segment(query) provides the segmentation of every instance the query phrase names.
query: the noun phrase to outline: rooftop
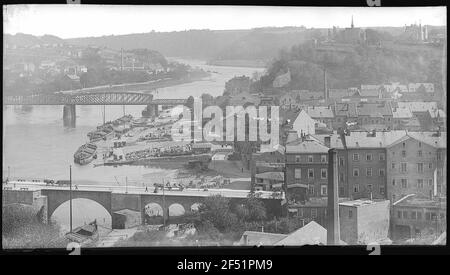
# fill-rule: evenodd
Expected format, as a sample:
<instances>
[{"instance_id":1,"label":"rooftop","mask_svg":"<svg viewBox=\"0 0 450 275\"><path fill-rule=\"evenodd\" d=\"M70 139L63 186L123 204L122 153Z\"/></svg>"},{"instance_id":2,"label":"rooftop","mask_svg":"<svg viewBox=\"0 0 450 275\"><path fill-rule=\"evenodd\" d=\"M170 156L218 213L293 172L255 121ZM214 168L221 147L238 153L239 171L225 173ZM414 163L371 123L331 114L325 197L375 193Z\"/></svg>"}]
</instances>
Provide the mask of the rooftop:
<instances>
[{"instance_id":1,"label":"rooftop","mask_svg":"<svg viewBox=\"0 0 450 275\"><path fill-rule=\"evenodd\" d=\"M312 118L334 118L334 116L333 112L330 107L320 106L315 106L311 107L307 107L306 111L308 115Z\"/></svg>"},{"instance_id":2,"label":"rooftop","mask_svg":"<svg viewBox=\"0 0 450 275\"><path fill-rule=\"evenodd\" d=\"M347 206L358 207L368 205L376 204L376 203L388 201L389 200L383 200L381 199L377 200L361 199L357 199L359 200L354 200L350 201L340 202L339 205Z\"/></svg>"},{"instance_id":3,"label":"rooftop","mask_svg":"<svg viewBox=\"0 0 450 275\"><path fill-rule=\"evenodd\" d=\"M309 136L308 135L305 139L301 139L301 138L291 142L290 143L286 145L286 153L327 153L329 149L329 148L324 145L316 139L313 138Z\"/></svg>"}]
</instances>

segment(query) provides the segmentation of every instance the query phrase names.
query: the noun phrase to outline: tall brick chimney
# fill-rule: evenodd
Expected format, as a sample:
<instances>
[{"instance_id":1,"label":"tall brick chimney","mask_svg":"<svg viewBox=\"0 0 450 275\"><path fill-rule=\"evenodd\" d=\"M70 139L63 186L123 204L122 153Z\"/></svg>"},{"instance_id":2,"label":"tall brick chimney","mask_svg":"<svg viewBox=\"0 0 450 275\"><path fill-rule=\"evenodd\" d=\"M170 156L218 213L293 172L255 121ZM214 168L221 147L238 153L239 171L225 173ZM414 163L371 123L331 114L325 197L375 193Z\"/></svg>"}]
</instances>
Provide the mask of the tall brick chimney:
<instances>
[{"instance_id":1,"label":"tall brick chimney","mask_svg":"<svg viewBox=\"0 0 450 275\"><path fill-rule=\"evenodd\" d=\"M337 159L336 150L332 147L328 152L328 186L327 190L328 194L327 220L327 245L339 245L340 236L339 227L339 216L338 193Z\"/></svg>"}]
</instances>

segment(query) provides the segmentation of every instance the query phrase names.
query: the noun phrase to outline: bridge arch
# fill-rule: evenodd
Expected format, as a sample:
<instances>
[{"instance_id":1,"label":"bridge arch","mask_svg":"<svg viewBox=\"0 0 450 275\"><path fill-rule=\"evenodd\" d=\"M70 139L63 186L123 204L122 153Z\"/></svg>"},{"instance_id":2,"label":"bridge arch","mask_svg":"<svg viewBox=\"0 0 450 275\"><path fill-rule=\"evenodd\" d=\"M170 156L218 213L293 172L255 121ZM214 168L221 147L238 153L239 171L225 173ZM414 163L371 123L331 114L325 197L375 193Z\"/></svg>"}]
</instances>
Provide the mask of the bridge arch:
<instances>
[{"instance_id":1,"label":"bridge arch","mask_svg":"<svg viewBox=\"0 0 450 275\"><path fill-rule=\"evenodd\" d=\"M144 207L144 211L145 215L150 216L148 217L159 216L163 217L163 208L157 203L149 203Z\"/></svg>"},{"instance_id":2,"label":"bridge arch","mask_svg":"<svg viewBox=\"0 0 450 275\"><path fill-rule=\"evenodd\" d=\"M112 228L112 217L109 211L105 207L95 200L83 198L76 198L72 200L72 216L73 228L75 228L96 220L98 225L108 228ZM64 231L68 231L70 228L70 201L68 200L59 205L50 215L50 220L56 222Z\"/></svg>"},{"instance_id":3,"label":"bridge arch","mask_svg":"<svg viewBox=\"0 0 450 275\"><path fill-rule=\"evenodd\" d=\"M170 205L168 209L169 215L171 217L183 216L186 212L185 208L180 204L178 203L174 203Z\"/></svg>"},{"instance_id":4,"label":"bridge arch","mask_svg":"<svg viewBox=\"0 0 450 275\"><path fill-rule=\"evenodd\" d=\"M202 203L197 202L193 204L192 204L190 208L191 211L194 212L198 212L200 207L202 206Z\"/></svg>"}]
</instances>

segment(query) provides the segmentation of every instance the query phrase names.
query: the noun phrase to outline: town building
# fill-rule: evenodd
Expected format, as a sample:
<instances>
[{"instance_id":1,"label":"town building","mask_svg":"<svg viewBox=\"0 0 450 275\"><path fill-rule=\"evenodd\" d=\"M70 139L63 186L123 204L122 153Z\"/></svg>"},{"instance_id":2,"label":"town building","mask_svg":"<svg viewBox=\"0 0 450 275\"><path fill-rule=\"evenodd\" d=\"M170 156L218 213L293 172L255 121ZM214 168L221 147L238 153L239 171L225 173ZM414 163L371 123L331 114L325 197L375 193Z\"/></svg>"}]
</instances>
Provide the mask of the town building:
<instances>
[{"instance_id":1,"label":"town building","mask_svg":"<svg viewBox=\"0 0 450 275\"><path fill-rule=\"evenodd\" d=\"M393 232L392 239L397 240L424 237L428 235L434 235L438 236L447 230L446 223L446 199L435 199L433 200L414 195L410 195L394 203L391 217L392 231Z\"/></svg>"},{"instance_id":2,"label":"town building","mask_svg":"<svg viewBox=\"0 0 450 275\"><path fill-rule=\"evenodd\" d=\"M308 106L305 110L306 112L310 117L318 122L324 123L328 128L332 128L332 126L334 119L334 114L330 106Z\"/></svg>"},{"instance_id":3,"label":"town building","mask_svg":"<svg viewBox=\"0 0 450 275\"><path fill-rule=\"evenodd\" d=\"M315 134L316 121L309 116L305 110L302 110L298 115L292 125L292 130L295 130L297 133L299 137L303 134Z\"/></svg>"},{"instance_id":4,"label":"town building","mask_svg":"<svg viewBox=\"0 0 450 275\"><path fill-rule=\"evenodd\" d=\"M393 129L393 119L392 108L389 102L381 101L383 102L361 102L357 105L358 123L359 126L364 129L369 130L375 129L380 130L389 130Z\"/></svg>"},{"instance_id":5,"label":"town building","mask_svg":"<svg viewBox=\"0 0 450 275\"><path fill-rule=\"evenodd\" d=\"M434 93L434 84L432 83L409 83L408 86L408 92L413 93L417 92L420 93Z\"/></svg>"},{"instance_id":6,"label":"town building","mask_svg":"<svg viewBox=\"0 0 450 275\"><path fill-rule=\"evenodd\" d=\"M387 147L387 198L394 202L403 197L410 194L414 194L430 198L440 194L446 194L446 179L445 175L446 171L446 132L404 132L401 137L390 143Z\"/></svg>"},{"instance_id":7,"label":"town building","mask_svg":"<svg viewBox=\"0 0 450 275\"><path fill-rule=\"evenodd\" d=\"M384 241L389 239L390 215L390 204L389 200L354 200L354 201L339 202L339 212L340 234L341 240L350 245L355 245L368 244L374 242Z\"/></svg>"},{"instance_id":8,"label":"town building","mask_svg":"<svg viewBox=\"0 0 450 275\"><path fill-rule=\"evenodd\" d=\"M279 145L274 148L266 149L262 146L259 152L253 153L251 159L251 168L250 166L252 188L253 186L255 190L271 191L272 190L280 191L283 186L284 182L284 173L285 157L284 146Z\"/></svg>"}]
</instances>

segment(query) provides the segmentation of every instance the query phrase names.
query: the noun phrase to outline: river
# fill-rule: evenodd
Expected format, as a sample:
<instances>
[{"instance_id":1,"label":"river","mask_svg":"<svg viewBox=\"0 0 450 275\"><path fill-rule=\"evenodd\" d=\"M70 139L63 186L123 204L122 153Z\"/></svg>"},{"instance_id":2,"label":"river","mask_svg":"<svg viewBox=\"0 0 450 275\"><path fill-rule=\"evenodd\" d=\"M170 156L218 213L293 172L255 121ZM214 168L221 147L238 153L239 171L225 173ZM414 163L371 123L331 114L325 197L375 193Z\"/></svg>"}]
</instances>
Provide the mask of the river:
<instances>
[{"instance_id":1,"label":"river","mask_svg":"<svg viewBox=\"0 0 450 275\"><path fill-rule=\"evenodd\" d=\"M128 166L111 167L105 166L93 167L92 163L85 166L80 166L73 163L73 155L79 146L89 140L85 135L103 122L102 106L76 106L76 128L64 127L62 118L63 106L33 106L24 108L20 106L3 106L3 175L8 175L8 167L11 178L64 179L69 179L69 165L72 165L72 175L74 183L93 184L125 184L125 178L130 185L152 184L156 179L175 175L177 171L152 167ZM175 58L168 58L212 72L211 76L202 80L158 89L154 94L154 98L186 98L190 96L198 97L205 92L217 97L223 93L225 82L235 76L247 75L251 77L255 71L261 72L265 69L259 68L231 67L206 65L206 61ZM113 120L123 115L123 106L106 106L106 121ZM138 118L145 106L125 106L125 112Z\"/></svg>"}]
</instances>

